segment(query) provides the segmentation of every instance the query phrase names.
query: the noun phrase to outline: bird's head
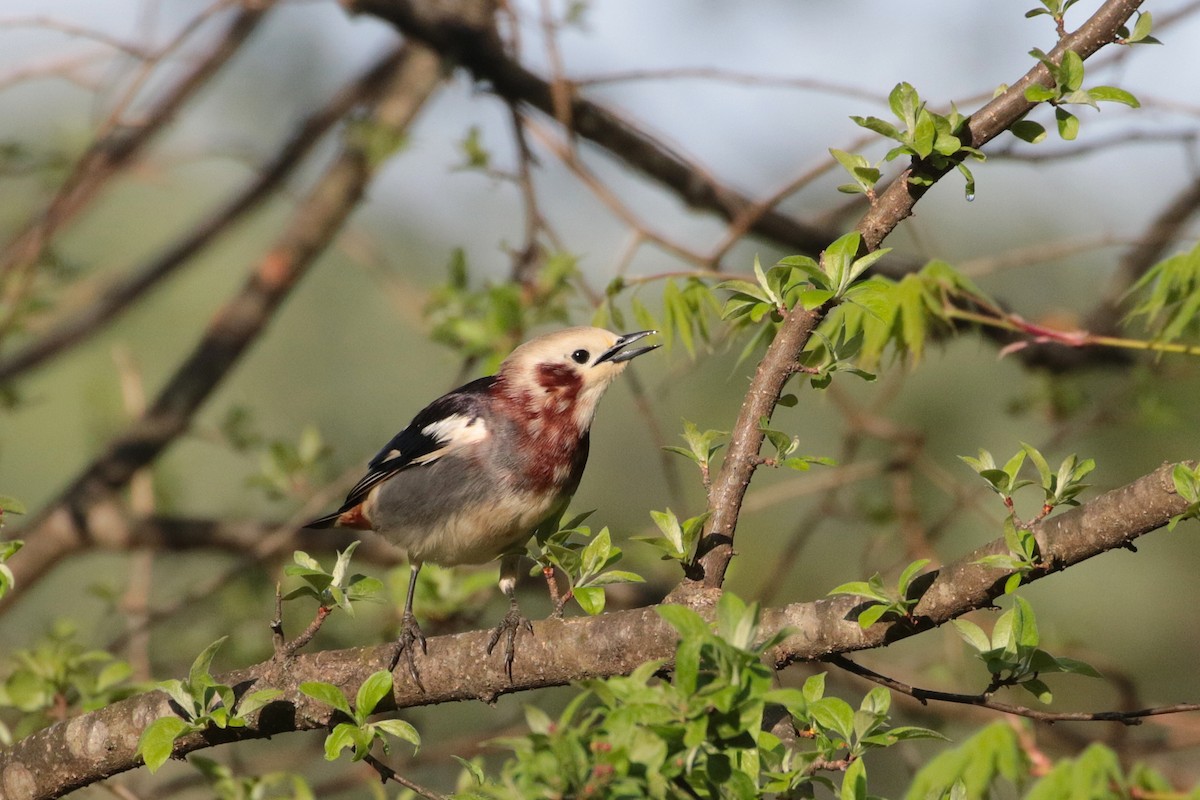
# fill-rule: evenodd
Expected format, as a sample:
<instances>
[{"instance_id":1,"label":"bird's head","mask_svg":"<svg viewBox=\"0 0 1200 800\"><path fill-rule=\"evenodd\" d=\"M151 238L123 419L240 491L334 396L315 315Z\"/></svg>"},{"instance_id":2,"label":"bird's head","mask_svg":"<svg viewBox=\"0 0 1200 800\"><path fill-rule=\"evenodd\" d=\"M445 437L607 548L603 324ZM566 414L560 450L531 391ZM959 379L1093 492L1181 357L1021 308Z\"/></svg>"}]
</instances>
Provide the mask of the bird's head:
<instances>
[{"instance_id":1,"label":"bird's head","mask_svg":"<svg viewBox=\"0 0 1200 800\"><path fill-rule=\"evenodd\" d=\"M630 360L659 347L654 345L628 349L629 345L657 332L643 331L621 335L596 327L573 327L537 337L519 346L503 362L498 373L507 395L521 401L533 414L569 415L582 432L589 427L599 400L613 379L623 371Z\"/></svg>"}]
</instances>

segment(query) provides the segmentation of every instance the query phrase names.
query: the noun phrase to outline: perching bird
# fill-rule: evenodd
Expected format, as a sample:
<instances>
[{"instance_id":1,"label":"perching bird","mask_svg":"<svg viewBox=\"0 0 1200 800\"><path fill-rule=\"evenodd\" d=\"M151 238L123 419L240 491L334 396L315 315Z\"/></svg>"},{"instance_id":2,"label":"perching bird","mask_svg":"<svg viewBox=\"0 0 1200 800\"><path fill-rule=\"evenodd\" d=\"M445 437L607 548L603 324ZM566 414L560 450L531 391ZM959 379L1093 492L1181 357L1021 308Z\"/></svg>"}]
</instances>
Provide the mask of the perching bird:
<instances>
[{"instance_id":1,"label":"perching bird","mask_svg":"<svg viewBox=\"0 0 1200 800\"><path fill-rule=\"evenodd\" d=\"M394 665L404 651L411 674L420 684L411 647L418 641L425 651L425 639L412 613L415 583L423 562L430 561L444 566L484 563L502 555L500 587L510 600L510 611L494 631L487 652L491 653L501 635L507 632L505 666L510 675L516 631L529 622L520 616L515 594L519 554L537 525L562 513L579 484L588 457L590 428L601 396L632 359L659 346L624 348L656 331L642 331L619 336L601 328L575 327L540 336L516 348L502 363L496 375L479 378L431 402L371 460L367 474L353 487L339 511L307 523L308 528L343 527L372 530L406 551L411 571Z\"/></svg>"}]
</instances>

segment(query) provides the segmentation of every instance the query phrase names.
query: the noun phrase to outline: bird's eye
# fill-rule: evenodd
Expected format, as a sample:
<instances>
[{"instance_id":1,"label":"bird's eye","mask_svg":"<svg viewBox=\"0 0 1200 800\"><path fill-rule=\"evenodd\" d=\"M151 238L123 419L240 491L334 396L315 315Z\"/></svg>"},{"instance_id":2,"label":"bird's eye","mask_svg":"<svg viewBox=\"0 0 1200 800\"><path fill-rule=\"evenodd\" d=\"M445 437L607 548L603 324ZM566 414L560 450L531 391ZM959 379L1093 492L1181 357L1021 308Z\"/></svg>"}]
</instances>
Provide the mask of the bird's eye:
<instances>
[{"instance_id":1,"label":"bird's eye","mask_svg":"<svg viewBox=\"0 0 1200 800\"><path fill-rule=\"evenodd\" d=\"M578 349L571 354L572 360L579 364L583 364L588 362L590 358L590 355L588 351L583 349Z\"/></svg>"}]
</instances>

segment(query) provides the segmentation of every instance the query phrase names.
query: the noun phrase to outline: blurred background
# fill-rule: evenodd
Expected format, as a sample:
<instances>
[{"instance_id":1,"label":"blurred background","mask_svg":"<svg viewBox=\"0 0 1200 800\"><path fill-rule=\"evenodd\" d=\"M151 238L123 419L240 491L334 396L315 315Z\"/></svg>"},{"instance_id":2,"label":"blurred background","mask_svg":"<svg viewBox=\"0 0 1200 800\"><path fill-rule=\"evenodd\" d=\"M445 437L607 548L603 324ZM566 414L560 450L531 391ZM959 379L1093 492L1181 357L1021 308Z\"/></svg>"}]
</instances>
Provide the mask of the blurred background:
<instances>
[{"instance_id":1,"label":"blurred background","mask_svg":"<svg viewBox=\"0 0 1200 800\"><path fill-rule=\"evenodd\" d=\"M594 320L606 286L621 275L652 314L661 315L662 276L715 269L740 277L797 251L772 238L731 235L728 220L694 208L605 148L569 138L554 118L529 111L519 143L510 106L459 70L435 91L379 169L338 235L153 468L144 500L156 515L263 524L264 537L317 496L317 513L333 506L354 472L430 398L495 366L495 355L444 344L458 302L519 275L530 240L539 244L536 266L568 263L570 294L521 335ZM529 2L508 5L501 29L525 66L542 77L560 76L727 187L758 203L792 185L775 210L835 236L852 228L865 202L835 190L848 179L831 161L829 147L882 158L889 146L853 123L851 115L889 117L887 93L903 79L934 108L971 112L1034 65L1028 50L1054 46L1054 23L1015 4L910 3ZM778 411L773 426L798 437L801 455L833 457L839 466L790 474L760 468L747 499L727 588L768 605L813 600L844 581L894 575L915 557L947 562L1000 535L1004 507L957 457L986 448L1005 460L1029 441L1056 463L1073 452L1098 462L1085 498L1197 453L1197 362L1181 357L1092 364L1057 372L1032 367L970 331L934 347L916 364L885 363L873 384L841 375L827 392L797 388L798 405ZM1086 82L1131 90L1143 107L1078 108L1080 139L1058 140L1048 108L1033 113L1052 133L1038 146L1003 135L989 146L971 199L957 173L940 181L887 242L905 264L946 259L1023 317L1074 329L1123 288L1121 264L1146 246L1153 225L1198 182L1200 3L1150 3L1162 45L1107 49L1088 63ZM253 180L306 119L401 40L390 26L323 1L271 3L254 29L139 155L53 236L27 291L5 306L0 362L95 303L109 285L153 259ZM272 195L85 341L7 379L0 419L0 490L35 511L55 500L137 412L139 395L152 401L287 224L295 207L334 160L351 122L340 122L318 139ZM7 0L0 12L0 240L14 239L47 203L116 108L129 128L224 38L237 4L168 0ZM218 667L242 666L269 655L273 584L291 549L244 570L245 553L199 547L152 556L99 546L72 553L14 596L0 615L0 676L11 658L69 619L84 647L110 648L156 678L177 676L210 641L230 633ZM1193 522L1029 586L1047 650L1089 660L1112 680L1052 679L1056 708L1093 710L1194 700L1200 688ZM691 420L702 429L730 429L756 358L737 359L745 341L717 334L690 353L680 340L639 362L603 403L594 431L590 466L572 508L593 510L649 584L645 592L616 590L609 604L652 602L679 579L676 569L627 537L653 533L649 510L671 507L681 518L703 512L703 489L692 465L662 452ZM448 789L458 769L447 754L474 755L483 740L521 724L521 704L561 705L564 691L505 698L493 708L417 709L405 715L427 739L412 775ZM1134 730L1065 724L1038 731L1048 749L1066 751L1092 738L1127 744L1130 758L1149 757L1181 782L1198 781L1195 719L1165 716ZM979 691L988 679L951 631L913 638L861 660L904 681L946 690ZM213 755L264 769L306 770L326 796L355 796L353 769L261 743ZM379 603L325 627L315 648L383 642L397 610ZM982 718L973 711L909 709L952 735ZM497 591L483 591L484 611L447 620L447 629L489 625L503 612ZM1162 255L1195 246L1195 208L1185 206ZM161 786L174 774L183 793L189 770L171 765L158 777L128 775L131 787ZM613 301L629 330L638 327L627 290ZM543 588L529 580L527 609L548 612ZM852 678L837 675L837 691L849 699L866 690ZM545 226L529 237L529 188ZM897 762L888 792L907 785L907 766ZM1068 29L1098 4L1083 1L1067 17ZM4 534L20 536L23 519L7 516ZM135 614L128 607L133 584L146 593ZM385 577L389 564L366 561L359 568ZM794 668L783 679L795 683L817 668ZM489 727L464 733L461 714ZM451 282L455 264L466 273L466 289ZM406 570L389 579L399 600ZM923 761L936 745L911 750Z\"/></svg>"}]
</instances>

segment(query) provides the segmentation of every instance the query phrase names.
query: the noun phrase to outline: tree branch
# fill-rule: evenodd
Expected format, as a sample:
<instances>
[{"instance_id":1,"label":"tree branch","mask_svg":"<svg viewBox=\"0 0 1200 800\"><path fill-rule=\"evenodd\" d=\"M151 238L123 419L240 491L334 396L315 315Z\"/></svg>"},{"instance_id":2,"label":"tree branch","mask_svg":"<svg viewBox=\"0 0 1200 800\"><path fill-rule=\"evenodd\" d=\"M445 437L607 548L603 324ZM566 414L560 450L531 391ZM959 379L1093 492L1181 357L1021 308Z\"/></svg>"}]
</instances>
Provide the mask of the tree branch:
<instances>
[{"instance_id":1,"label":"tree branch","mask_svg":"<svg viewBox=\"0 0 1200 800\"><path fill-rule=\"evenodd\" d=\"M733 552L733 543L741 502L757 465L756 459L763 439L758 420L770 416L794 364L814 328L820 323L829 308L823 307L810 312L794 311L783 320L755 375L731 437L731 443L713 487L709 509L711 515L695 556L701 575L690 577L701 586L680 586L684 593L701 587L710 590L720 587ZM912 209L932 183L949 172L952 166L937 168L914 158L912 165L890 184L857 225L864 252L875 251L898 224L912 214ZM978 149L1007 129L1036 105L1024 98L1025 86L1050 80L1049 70L1040 62L1021 79L970 117L965 128L969 146ZM1108 0L1078 31L1063 38L1051 52L1049 58L1059 60L1068 48L1086 58L1114 39L1118 28L1131 16L1141 0ZM917 172L932 179L929 184L912 184L907 178Z\"/></svg>"},{"instance_id":2,"label":"tree branch","mask_svg":"<svg viewBox=\"0 0 1200 800\"><path fill-rule=\"evenodd\" d=\"M382 89L385 78L392 73L400 56L399 47L380 59L362 76L340 91L322 108L310 115L294 132L268 163L261 166L255 179L221 208L196 226L164 252L102 291L101 295L74 315L55 324L38 338L0 361L0 383L7 381L74 346L114 319L234 224L265 201L294 170L325 133L360 103L372 101Z\"/></svg>"},{"instance_id":3,"label":"tree branch","mask_svg":"<svg viewBox=\"0 0 1200 800\"><path fill-rule=\"evenodd\" d=\"M833 655L825 661L872 682L913 698L925 704L930 700L965 705L971 705L1043 722L1080 721L1119 722L1126 725L1140 725L1146 717L1200 711L1200 704L1183 703L1125 711L1077 712L1052 712L993 700L988 693L974 695L939 691L914 687L865 667L841 655Z\"/></svg>"},{"instance_id":4,"label":"tree branch","mask_svg":"<svg viewBox=\"0 0 1200 800\"><path fill-rule=\"evenodd\" d=\"M81 212L112 177L136 158L144 148L174 117L176 113L240 48L260 23L269 4L247 3L237 14L216 46L177 83L160 97L136 126L117 126L95 140L75 164L71 172L46 208L35 215L0 253L0 276L6 279L4 298L8 309L0 324L0 333L14 322L18 302L45 247L55 232Z\"/></svg>"},{"instance_id":5,"label":"tree branch","mask_svg":"<svg viewBox=\"0 0 1200 800\"><path fill-rule=\"evenodd\" d=\"M429 0L341 0L351 12L373 15L395 26L405 36L421 40L468 69L477 80L489 82L493 92L509 100L527 103L556 121L564 118L560 108L562 83L553 84L526 69L507 54L493 27L494 0L472 0L462 3L448 4ZM758 214L754 200L718 182L708 171L604 106L577 95L572 84L566 118L572 121L571 133L590 140L624 163L672 191L690 208L712 212L732 223L748 211ZM833 240L837 233L798 221L774 210L759 214L750 230L799 252L817 253Z\"/></svg>"},{"instance_id":6,"label":"tree branch","mask_svg":"<svg viewBox=\"0 0 1200 800\"><path fill-rule=\"evenodd\" d=\"M110 442L57 499L20 531L28 543L21 553L27 575L36 579L67 553L91 543L93 535L107 529L114 515L121 515L114 493L125 485L136 470L152 462L175 438L185 431L198 408L263 331L279 305L337 233L358 201L378 165L378 154L369 151L370 142L348 137L341 153L294 212L290 223L272 248L253 269L245 284L215 315L203 337L168 382L146 413ZM387 80L387 86L373 113L361 123L375 134L397 135L405 129L443 76L440 58L421 45L409 45Z\"/></svg>"},{"instance_id":7,"label":"tree branch","mask_svg":"<svg viewBox=\"0 0 1200 800\"><path fill-rule=\"evenodd\" d=\"M394 693L386 710L476 699L489 701L503 694L630 672L650 659L670 660L676 643L675 632L652 607L585 618L549 619L534 624L534 635L522 639L509 683L501 659L482 659L489 630L428 638L428 656L418 655L426 691L420 691L403 668L394 672ZM765 638L783 629L795 632L769 653L776 667L884 645L925 631L972 610L989 607L1002 592L1008 572L978 564L983 555L1008 552L1002 537L915 581L913 590L923 592L914 612L915 620L882 621L862 631L855 618L861 601L851 597L836 597L764 611L761 636ZM0 800L45 800L141 765L135 754L139 734L153 719L173 713L164 694L152 691L40 730L0 753ZM327 726L332 710L298 692L300 682L318 680L335 684L350 698L367 677L390 662L395 647L390 645L321 652L266 662L217 677L241 692L269 687L284 691L283 696L251 719L248 727L211 730L178 741L176 756L223 743ZM1166 464L1148 475L1038 524L1035 530L1048 570L1031 577L1034 581L1105 551L1125 546L1135 538L1163 526L1188 506L1174 491L1171 475L1174 464Z\"/></svg>"}]
</instances>

